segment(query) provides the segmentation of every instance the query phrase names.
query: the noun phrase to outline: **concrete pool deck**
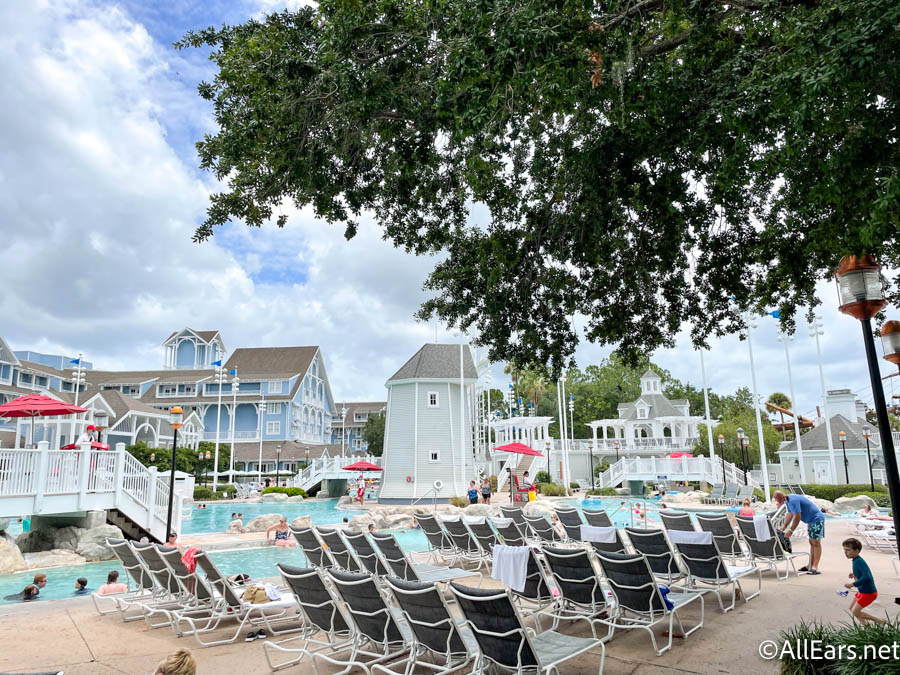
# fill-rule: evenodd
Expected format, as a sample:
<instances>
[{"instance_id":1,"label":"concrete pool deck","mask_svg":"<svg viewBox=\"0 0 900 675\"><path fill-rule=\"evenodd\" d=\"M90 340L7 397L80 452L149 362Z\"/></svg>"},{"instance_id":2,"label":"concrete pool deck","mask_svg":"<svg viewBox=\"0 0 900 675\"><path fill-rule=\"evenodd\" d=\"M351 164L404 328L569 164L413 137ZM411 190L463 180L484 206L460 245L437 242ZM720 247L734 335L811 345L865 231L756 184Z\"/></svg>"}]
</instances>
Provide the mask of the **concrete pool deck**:
<instances>
[{"instance_id":1,"label":"concrete pool deck","mask_svg":"<svg viewBox=\"0 0 900 675\"><path fill-rule=\"evenodd\" d=\"M757 654L760 641L776 639L779 631L804 619L837 622L848 620L849 599L837 597L835 593L847 580L850 564L843 554L840 542L853 533L849 523L828 521L820 576L792 577L786 581L776 581L772 573L763 573L763 594L746 604L740 601L734 611L722 615L714 598L706 597L706 626L685 640L677 640L671 651L658 658L651 651L649 638L644 631L620 632L608 643L605 671L608 675L660 675L664 673L777 673L779 663L764 660ZM89 597L41 603L0 606L0 672L62 671L67 675L147 674L167 654L181 647L191 649L198 663L198 675L214 675L234 673L259 674L269 673L260 641L207 648L200 647L189 637L177 639L169 628L151 630L141 621L123 624L116 615L98 616ZM890 555L866 549L863 554L873 571L879 590L879 601L869 610L877 614L895 614L894 596L900 594L900 581L893 574ZM598 655L587 653L561 667L562 674L596 673ZM562 628L566 632L585 636L586 626L575 623ZM288 673L312 673L312 668L306 663L284 671ZM692 609L682 617L689 626L699 613ZM795 551L807 551L806 542L796 542ZM484 587L499 585L489 578L484 580Z\"/></svg>"}]
</instances>

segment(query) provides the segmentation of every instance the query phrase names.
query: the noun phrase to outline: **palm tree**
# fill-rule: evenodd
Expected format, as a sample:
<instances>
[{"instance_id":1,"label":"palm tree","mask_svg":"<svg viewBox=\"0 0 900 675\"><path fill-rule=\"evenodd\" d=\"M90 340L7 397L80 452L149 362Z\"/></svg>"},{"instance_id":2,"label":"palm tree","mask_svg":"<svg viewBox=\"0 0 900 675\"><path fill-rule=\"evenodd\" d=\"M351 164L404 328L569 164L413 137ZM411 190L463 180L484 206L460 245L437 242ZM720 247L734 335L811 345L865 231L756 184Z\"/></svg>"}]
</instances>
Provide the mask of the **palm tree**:
<instances>
[{"instance_id":1,"label":"palm tree","mask_svg":"<svg viewBox=\"0 0 900 675\"><path fill-rule=\"evenodd\" d=\"M536 409L540 401L550 388L544 374L533 370L522 371L520 378L522 385L523 391L529 398Z\"/></svg>"},{"instance_id":2,"label":"palm tree","mask_svg":"<svg viewBox=\"0 0 900 675\"><path fill-rule=\"evenodd\" d=\"M780 415L781 421L783 440L786 440L786 427L784 421L784 410L791 410L791 400L787 395L781 392L775 392L767 399L767 404L772 406Z\"/></svg>"}]
</instances>

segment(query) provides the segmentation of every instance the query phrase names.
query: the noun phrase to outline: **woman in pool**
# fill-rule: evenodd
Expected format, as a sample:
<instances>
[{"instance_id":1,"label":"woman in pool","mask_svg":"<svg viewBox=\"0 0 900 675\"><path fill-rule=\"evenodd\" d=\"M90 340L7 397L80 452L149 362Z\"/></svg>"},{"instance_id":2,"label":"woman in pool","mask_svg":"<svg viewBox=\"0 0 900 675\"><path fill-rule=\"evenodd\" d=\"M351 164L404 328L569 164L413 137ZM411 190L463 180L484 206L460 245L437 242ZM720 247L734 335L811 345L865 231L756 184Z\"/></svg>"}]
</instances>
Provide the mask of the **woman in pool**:
<instances>
[{"instance_id":1,"label":"woman in pool","mask_svg":"<svg viewBox=\"0 0 900 675\"><path fill-rule=\"evenodd\" d=\"M280 521L266 530L267 543L271 543L272 540L269 537L269 533L274 532L274 543L276 546L287 547L294 547L298 544L290 538L290 530L287 522L287 518L282 517Z\"/></svg>"},{"instance_id":2,"label":"woman in pool","mask_svg":"<svg viewBox=\"0 0 900 675\"><path fill-rule=\"evenodd\" d=\"M892 521L893 519L889 516L883 516L880 514L867 503L862 509L858 511L856 515L861 518L872 520L877 520Z\"/></svg>"},{"instance_id":3,"label":"woman in pool","mask_svg":"<svg viewBox=\"0 0 900 675\"><path fill-rule=\"evenodd\" d=\"M742 504L742 508L739 510L738 515L743 516L755 516L755 511L751 507L751 502L749 498L744 498Z\"/></svg>"}]
</instances>

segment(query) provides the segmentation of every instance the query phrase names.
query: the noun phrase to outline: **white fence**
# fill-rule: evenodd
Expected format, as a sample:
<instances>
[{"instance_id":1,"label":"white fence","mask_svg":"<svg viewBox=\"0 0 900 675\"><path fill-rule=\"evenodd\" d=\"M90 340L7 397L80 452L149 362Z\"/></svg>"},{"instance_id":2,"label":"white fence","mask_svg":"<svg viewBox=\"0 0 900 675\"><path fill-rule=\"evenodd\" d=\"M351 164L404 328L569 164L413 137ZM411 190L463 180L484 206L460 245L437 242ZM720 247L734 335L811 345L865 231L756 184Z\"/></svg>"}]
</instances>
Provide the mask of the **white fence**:
<instances>
[{"instance_id":1,"label":"white fence","mask_svg":"<svg viewBox=\"0 0 900 675\"><path fill-rule=\"evenodd\" d=\"M628 480L657 481L704 481L710 483L744 483L744 472L736 466L728 462L724 462L724 478L722 461L719 457L714 461L707 457L664 458L650 457L648 458L625 458L611 465L607 471L601 473L598 478L598 487L615 487ZM758 482L747 472L748 483L758 487Z\"/></svg>"},{"instance_id":2,"label":"white fence","mask_svg":"<svg viewBox=\"0 0 900 675\"><path fill-rule=\"evenodd\" d=\"M380 467L381 457L367 456L362 458L354 457L325 457L312 460L308 466L288 481L288 485L292 487L299 487L305 490L310 488L322 480L333 479L348 479L357 477L360 472L346 471L342 468L358 461L365 461Z\"/></svg>"}]
</instances>

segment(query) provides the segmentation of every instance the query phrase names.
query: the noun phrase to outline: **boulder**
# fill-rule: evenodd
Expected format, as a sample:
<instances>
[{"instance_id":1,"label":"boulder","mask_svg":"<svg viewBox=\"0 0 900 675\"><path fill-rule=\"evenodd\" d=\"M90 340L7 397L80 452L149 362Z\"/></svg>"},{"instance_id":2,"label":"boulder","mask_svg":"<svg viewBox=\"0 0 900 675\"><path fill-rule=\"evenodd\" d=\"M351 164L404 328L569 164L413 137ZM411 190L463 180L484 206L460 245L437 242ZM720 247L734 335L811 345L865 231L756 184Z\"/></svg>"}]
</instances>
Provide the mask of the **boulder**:
<instances>
[{"instance_id":1,"label":"boulder","mask_svg":"<svg viewBox=\"0 0 900 675\"><path fill-rule=\"evenodd\" d=\"M241 519L235 519L231 521L226 529L226 534L241 534L246 531L244 527Z\"/></svg>"},{"instance_id":2,"label":"boulder","mask_svg":"<svg viewBox=\"0 0 900 675\"><path fill-rule=\"evenodd\" d=\"M297 503L302 502L304 501L304 497L300 495L296 495L294 496L290 496L286 501L289 503Z\"/></svg>"},{"instance_id":3,"label":"boulder","mask_svg":"<svg viewBox=\"0 0 900 675\"><path fill-rule=\"evenodd\" d=\"M554 512L554 507L540 501L533 501L531 502L527 502L523 507L523 513L532 517L542 517L549 518Z\"/></svg>"},{"instance_id":4,"label":"boulder","mask_svg":"<svg viewBox=\"0 0 900 675\"><path fill-rule=\"evenodd\" d=\"M436 510L440 513L446 515L455 515L461 513L461 508L457 506L450 504L440 504L436 506Z\"/></svg>"},{"instance_id":5,"label":"boulder","mask_svg":"<svg viewBox=\"0 0 900 675\"><path fill-rule=\"evenodd\" d=\"M465 516L472 517L492 517L496 515L494 507L486 504L472 504L462 509Z\"/></svg>"},{"instance_id":6,"label":"boulder","mask_svg":"<svg viewBox=\"0 0 900 675\"><path fill-rule=\"evenodd\" d=\"M109 524L104 524L88 529L77 528L77 539L74 551L89 561L109 560L115 558L113 551L106 543L108 538L121 539L124 535L119 527Z\"/></svg>"},{"instance_id":7,"label":"boulder","mask_svg":"<svg viewBox=\"0 0 900 675\"><path fill-rule=\"evenodd\" d=\"M8 530L9 528L10 523L10 519L8 518L0 518L0 532L4 532Z\"/></svg>"},{"instance_id":8,"label":"boulder","mask_svg":"<svg viewBox=\"0 0 900 675\"><path fill-rule=\"evenodd\" d=\"M629 488L615 488L615 494L618 496L630 496L631 493Z\"/></svg>"},{"instance_id":9,"label":"boulder","mask_svg":"<svg viewBox=\"0 0 900 675\"><path fill-rule=\"evenodd\" d=\"M47 550L60 549L76 551L79 537L79 533L83 529L73 526L68 526L53 530L53 545Z\"/></svg>"},{"instance_id":10,"label":"boulder","mask_svg":"<svg viewBox=\"0 0 900 675\"><path fill-rule=\"evenodd\" d=\"M668 492L660 498L662 502L669 504L701 503L703 497L707 496L707 493L698 491L690 491L692 492L678 493L674 493Z\"/></svg>"},{"instance_id":11,"label":"boulder","mask_svg":"<svg viewBox=\"0 0 900 675\"><path fill-rule=\"evenodd\" d=\"M260 503L286 503L289 499L288 495L281 493L268 493L260 496Z\"/></svg>"},{"instance_id":12,"label":"boulder","mask_svg":"<svg viewBox=\"0 0 900 675\"><path fill-rule=\"evenodd\" d=\"M265 532L270 527L278 523L283 516L281 514L274 513L270 514L266 514L255 517L245 527L244 532Z\"/></svg>"},{"instance_id":13,"label":"boulder","mask_svg":"<svg viewBox=\"0 0 900 675\"><path fill-rule=\"evenodd\" d=\"M14 540L4 536L0 538L0 574L7 574L26 570L28 568L25 560Z\"/></svg>"},{"instance_id":14,"label":"boulder","mask_svg":"<svg viewBox=\"0 0 900 675\"><path fill-rule=\"evenodd\" d=\"M54 540L55 530L47 528L43 528L20 534L16 540L17 545L22 553L28 553L44 551L48 551L54 548Z\"/></svg>"},{"instance_id":15,"label":"boulder","mask_svg":"<svg viewBox=\"0 0 900 675\"><path fill-rule=\"evenodd\" d=\"M303 516L298 516L291 522L291 526L297 528L311 528L315 525L312 521L310 516L305 515Z\"/></svg>"},{"instance_id":16,"label":"boulder","mask_svg":"<svg viewBox=\"0 0 900 675\"><path fill-rule=\"evenodd\" d=\"M834 510L834 503L828 500L814 497L808 495L808 499L814 503L818 508L824 512L830 510Z\"/></svg>"},{"instance_id":17,"label":"boulder","mask_svg":"<svg viewBox=\"0 0 900 675\"><path fill-rule=\"evenodd\" d=\"M84 564L86 559L73 551L58 549L54 549L49 551L33 552L24 554L24 558L27 565L28 569L33 569Z\"/></svg>"},{"instance_id":18,"label":"boulder","mask_svg":"<svg viewBox=\"0 0 900 675\"><path fill-rule=\"evenodd\" d=\"M868 505L873 509L877 508L876 502L870 497L863 495L855 497L839 497L834 503L833 510L839 513L851 513L859 510Z\"/></svg>"},{"instance_id":19,"label":"boulder","mask_svg":"<svg viewBox=\"0 0 900 675\"><path fill-rule=\"evenodd\" d=\"M88 543L80 546L75 552L89 562L96 562L115 558L110 548L104 544L92 543Z\"/></svg>"},{"instance_id":20,"label":"boulder","mask_svg":"<svg viewBox=\"0 0 900 675\"><path fill-rule=\"evenodd\" d=\"M356 532L366 532L369 524L373 524L376 529L380 529L380 523L381 519L376 520L372 515L367 513L354 516L350 519L347 529Z\"/></svg>"},{"instance_id":21,"label":"boulder","mask_svg":"<svg viewBox=\"0 0 900 675\"><path fill-rule=\"evenodd\" d=\"M411 527L413 522L413 516L406 514L396 514L394 515L389 515L384 518L385 529L398 529L405 528L407 529Z\"/></svg>"},{"instance_id":22,"label":"boulder","mask_svg":"<svg viewBox=\"0 0 900 675\"><path fill-rule=\"evenodd\" d=\"M353 498L348 495L344 495L339 498L336 508L353 508L354 502Z\"/></svg>"}]
</instances>

